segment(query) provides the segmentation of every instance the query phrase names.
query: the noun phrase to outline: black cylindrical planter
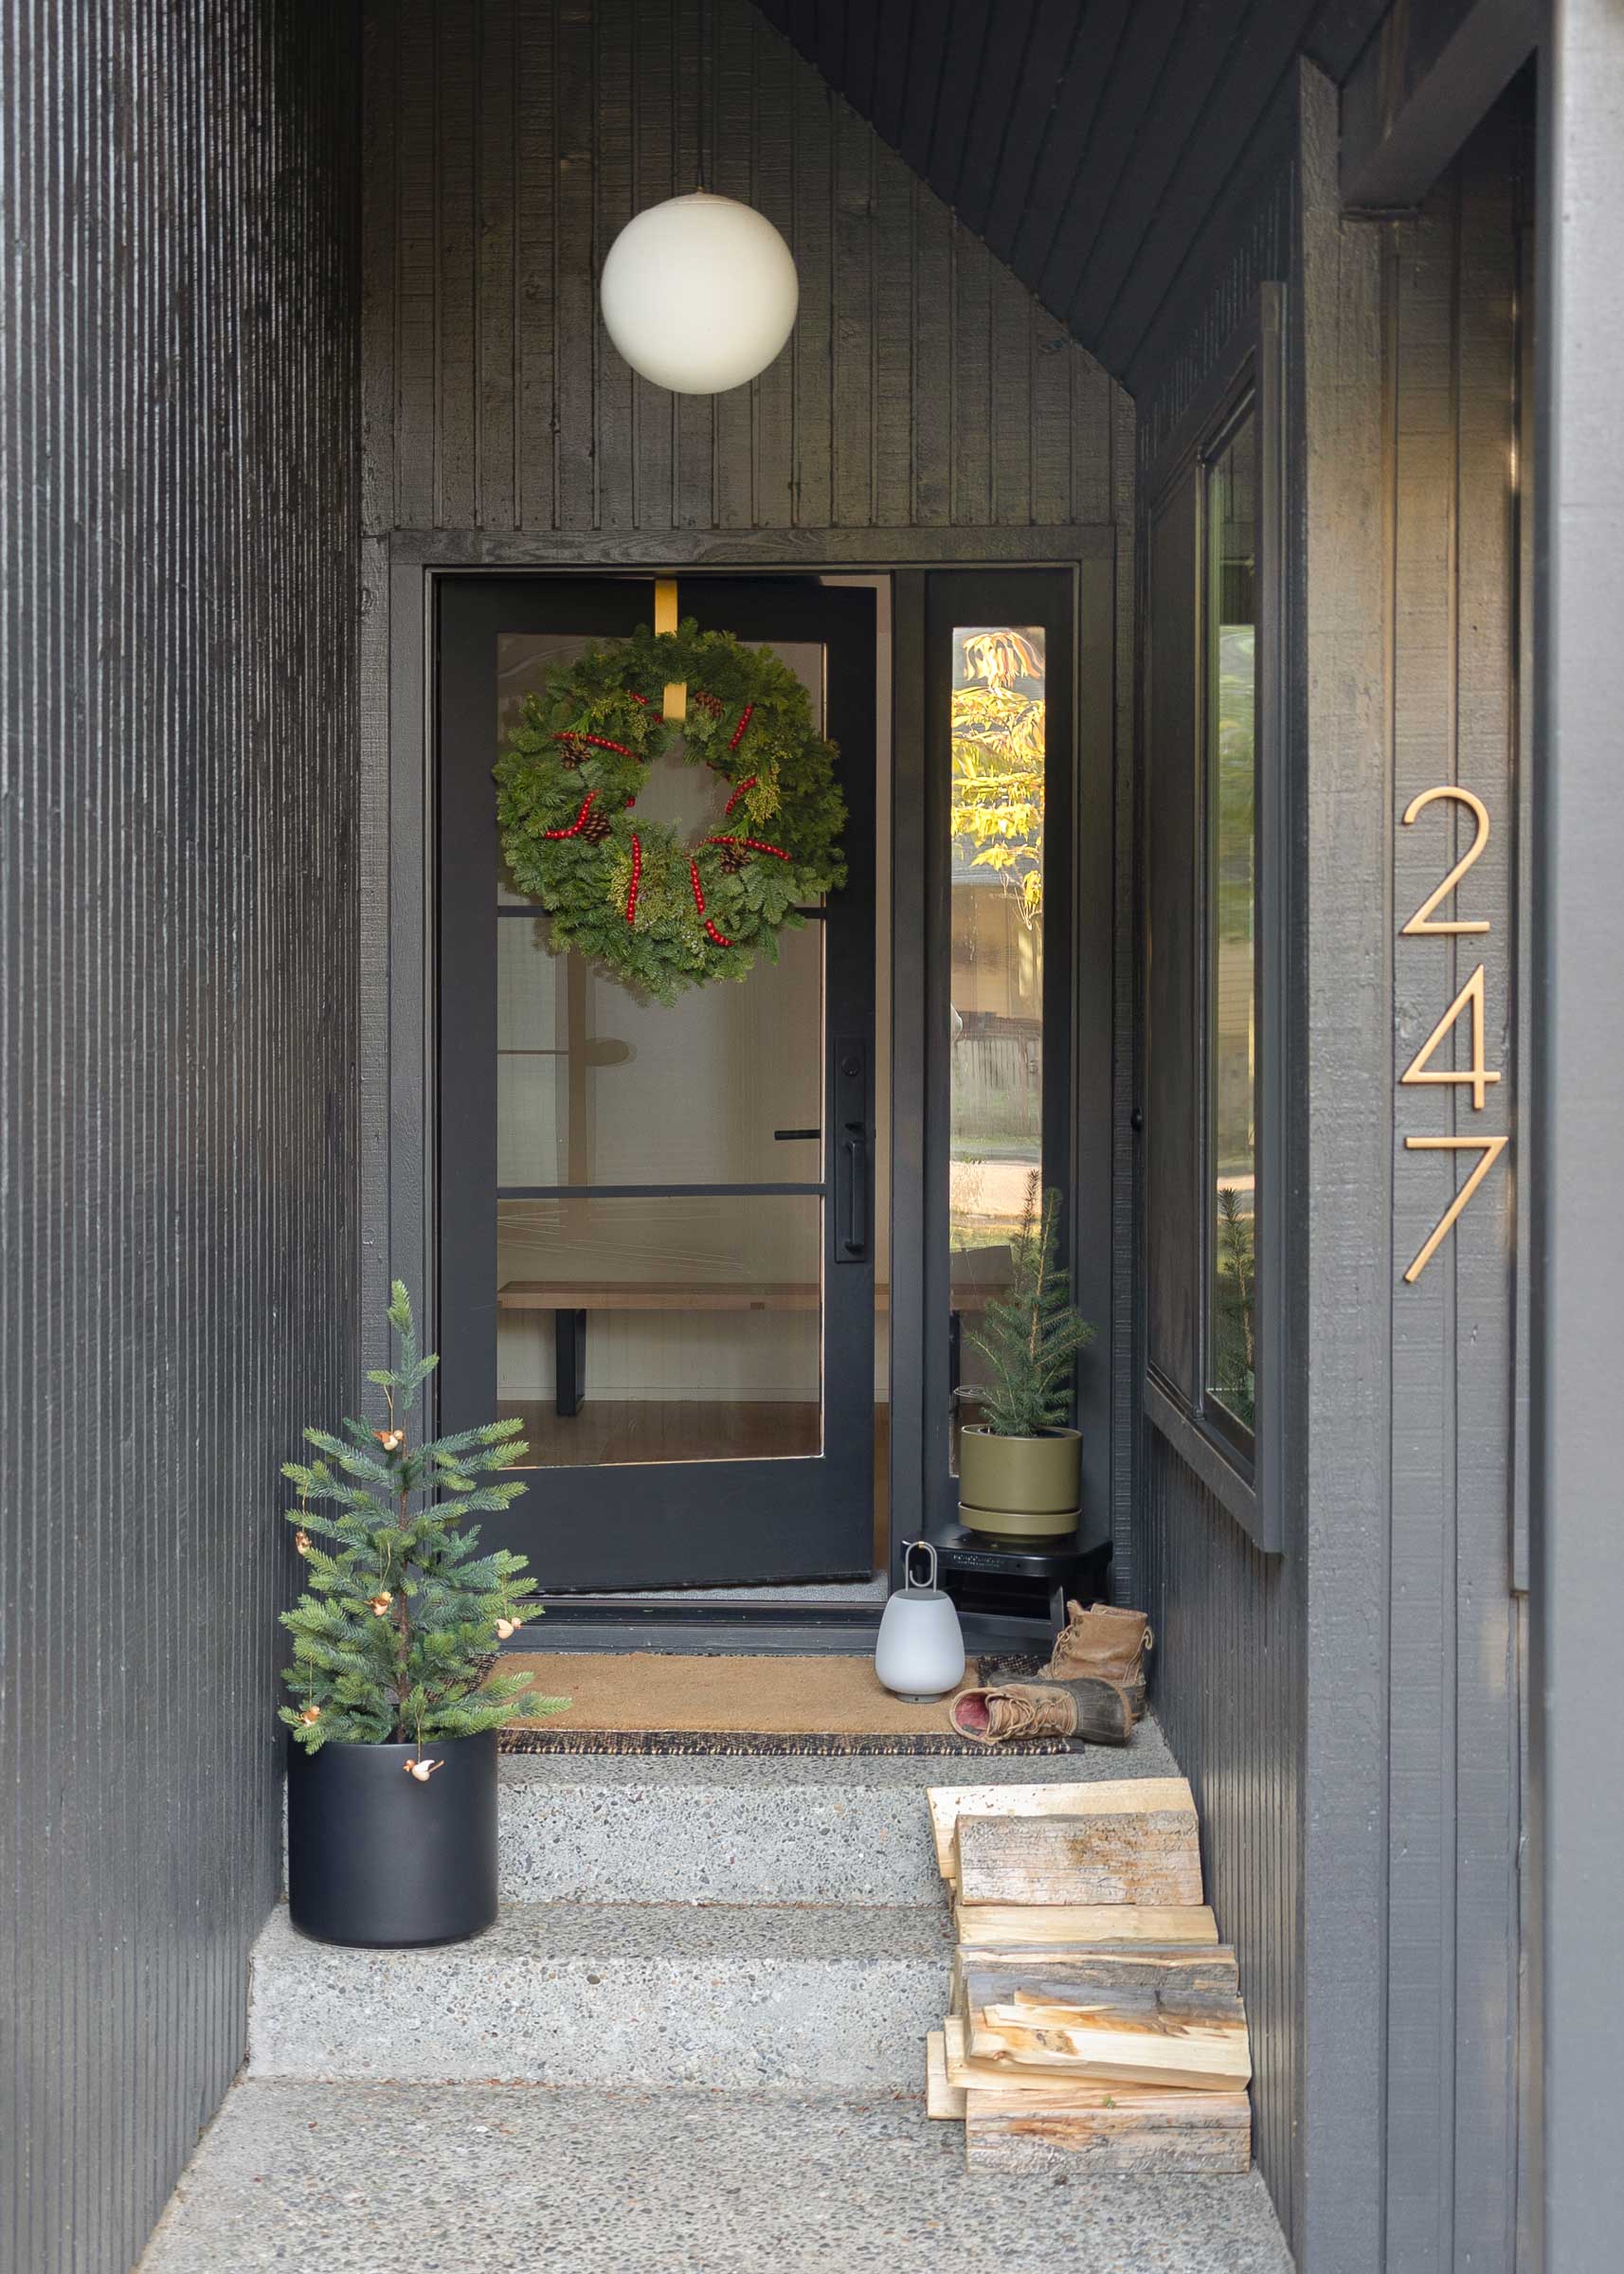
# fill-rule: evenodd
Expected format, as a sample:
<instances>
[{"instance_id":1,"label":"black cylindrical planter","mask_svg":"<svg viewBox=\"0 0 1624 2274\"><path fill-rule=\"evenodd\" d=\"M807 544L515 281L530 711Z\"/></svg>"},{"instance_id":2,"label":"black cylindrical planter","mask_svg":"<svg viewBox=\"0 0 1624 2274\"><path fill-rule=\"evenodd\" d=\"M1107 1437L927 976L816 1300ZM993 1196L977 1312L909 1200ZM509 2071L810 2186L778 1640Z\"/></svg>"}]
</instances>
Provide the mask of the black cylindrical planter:
<instances>
[{"instance_id":1,"label":"black cylindrical planter","mask_svg":"<svg viewBox=\"0 0 1624 2274\"><path fill-rule=\"evenodd\" d=\"M291 1743L288 1781L288 1883L292 1923L306 1936L340 1944L390 1947L421 1946L470 1939L493 1923L497 1910L496 1821L497 1755L496 1731L417 1746L329 1742L313 1755ZM424 1782L409 1775L407 1765L418 1759L442 1762Z\"/></svg>"}]
</instances>

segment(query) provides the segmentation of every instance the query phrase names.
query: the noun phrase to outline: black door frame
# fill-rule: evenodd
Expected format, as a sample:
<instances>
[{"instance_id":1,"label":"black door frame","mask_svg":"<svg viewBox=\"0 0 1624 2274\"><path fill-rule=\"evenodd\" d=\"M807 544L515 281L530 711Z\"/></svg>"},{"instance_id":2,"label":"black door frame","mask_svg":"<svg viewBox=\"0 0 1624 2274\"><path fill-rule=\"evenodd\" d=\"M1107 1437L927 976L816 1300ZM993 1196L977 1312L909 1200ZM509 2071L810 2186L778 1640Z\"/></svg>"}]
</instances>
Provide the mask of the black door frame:
<instances>
[{"instance_id":1,"label":"black door frame","mask_svg":"<svg viewBox=\"0 0 1624 2274\"><path fill-rule=\"evenodd\" d=\"M845 841L850 879L828 902L821 1176L747 1189L834 1200L854 1105L861 1116L861 1244L854 1254L835 1205L823 1208L822 1453L767 1461L658 1463L620 1468L611 1538L604 1530L604 1471L590 1467L538 1470L504 1526L504 1543L528 1551L550 1591L591 1593L625 1588L781 1583L867 1575L872 1565L874 1255L873 1240L875 630L873 594L792 578L684 577L682 609L704 628L730 628L749 641L813 638L826 644L827 731L840 747L851 789ZM442 579L436 614L437 1004L434 1044L440 1176L437 1228L441 1426L460 1429L488 1418L496 1408L496 826L489 730L496 639L534 616L537 629L623 636L650 617L652 580L586 572L574 577ZM614 1198L623 1188L588 1185L508 1192L507 1198ZM677 1199L694 1187L638 1186L638 1197ZM737 1521L739 1496L750 1497L748 1531Z\"/></svg>"},{"instance_id":2,"label":"black door frame","mask_svg":"<svg viewBox=\"0 0 1624 2274\"><path fill-rule=\"evenodd\" d=\"M362 740L366 1020L360 1074L368 1172L360 1194L365 1363L388 1363L381 1305L391 1273L409 1278L425 1317L435 1316L435 1134L432 1086L435 821L432 756L432 636L436 589L444 577L574 576L594 571L695 578L708 573L860 576L890 587L893 628L893 1002L904 1008L893 1027L892 1256L893 1279L923 1270L923 1025L912 1016L924 983L925 761L921 710L908 691L922 686L926 576L950 568L1051 568L1074 579L1077 595L1077 956L1101 981L1077 992L1077 1198L1072 1229L1080 1302L1102 1327L1080 1384L1079 1421L1108 1473L1085 1484L1095 1511L1109 1509L1120 1587L1133 1591L1131 1513L1135 1470L1132 1235L1137 1205L1132 1129L1131 875L1134 853L1131 678L1133 531L1126 514L1120 523L863 530L622 532L612 542L595 532L530 535L397 530L376 547L363 700L371 728ZM878 1612L851 1606L588 1605L583 1601L546 1623L550 1647L731 1647L797 1651L862 1648ZM922 1308L914 1327L893 1315L891 1525L894 1572L901 1542L924 1527L922 1466L905 1452L923 1425ZM1032 1633L973 1614L964 1623L973 1647L1020 1646Z\"/></svg>"}]
</instances>

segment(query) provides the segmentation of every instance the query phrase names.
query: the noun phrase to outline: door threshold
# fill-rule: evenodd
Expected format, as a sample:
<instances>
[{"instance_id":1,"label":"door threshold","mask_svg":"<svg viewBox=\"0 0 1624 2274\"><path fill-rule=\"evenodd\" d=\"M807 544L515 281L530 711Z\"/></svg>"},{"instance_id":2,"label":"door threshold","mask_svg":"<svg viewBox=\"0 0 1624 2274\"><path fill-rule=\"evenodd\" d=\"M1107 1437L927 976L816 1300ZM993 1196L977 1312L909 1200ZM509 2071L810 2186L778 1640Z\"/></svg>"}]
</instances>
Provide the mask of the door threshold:
<instances>
[{"instance_id":1,"label":"door threshold","mask_svg":"<svg viewBox=\"0 0 1624 2274\"><path fill-rule=\"evenodd\" d=\"M890 1591L889 1578L882 1570L865 1577L816 1581L723 1583L675 1587L595 1591L585 1596L540 1597L549 1607L573 1600L620 1603L635 1609L645 1605L713 1606L739 1610L803 1606L821 1611L842 1608L857 1613L884 1604Z\"/></svg>"},{"instance_id":2,"label":"door threshold","mask_svg":"<svg viewBox=\"0 0 1624 2274\"><path fill-rule=\"evenodd\" d=\"M717 1655L867 1655L873 1651L879 1623L879 1609L758 1603L746 1608L717 1603L659 1602L641 1609L625 1598L571 1597L543 1600L544 1616L527 1625L503 1647L505 1652L600 1652L637 1650L675 1654ZM1045 1655L1052 1633L1047 1621L966 1615L961 1621L968 1652L1044 1651Z\"/></svg>"}]
</instances>

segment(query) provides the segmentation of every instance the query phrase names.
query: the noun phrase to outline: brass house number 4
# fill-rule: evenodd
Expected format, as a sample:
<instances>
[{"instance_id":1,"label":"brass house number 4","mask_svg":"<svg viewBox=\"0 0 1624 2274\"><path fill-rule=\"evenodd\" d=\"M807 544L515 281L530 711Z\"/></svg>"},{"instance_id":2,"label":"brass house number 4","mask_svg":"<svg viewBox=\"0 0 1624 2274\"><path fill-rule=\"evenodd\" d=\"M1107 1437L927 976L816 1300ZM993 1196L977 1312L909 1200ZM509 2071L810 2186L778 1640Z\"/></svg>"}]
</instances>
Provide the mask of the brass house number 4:
<instances>
[{"instance_id":1,"label":"brass house number 4","mask_svg":"<svg viewBox=\"0 0 1624 2274\"><path fill-rule=\"evenodd\" d=\"M1402 1085L1456 1085L1470 1088L1473 1111L1483 1111L1489 1088L1501 1082L1501 1074L1485 1064L1485 966L1480 961L1399 1078ZM1412 825L1427 807L1439 801L1456 802L1475 818L1475 835L1463 855L1401 929L1401 937L1446 937L1489 933L1488 920L1435 916L1435 911L1447 901L1488 845L1491 826L1487 806L1472 792L1453 785L1439 785L1418 794L1403 811L1403 823ZM1478 1161L1403 1275L1407 1285L1416 1282L1507 1146L1508 1135L1489 1136L1405 1136L1408 1150L1477 1153ZM1464 1016L1470 1019L1470 1059L1464 1070L1435 1068L1430 1062Z\"/></svg>"}]
</instances>

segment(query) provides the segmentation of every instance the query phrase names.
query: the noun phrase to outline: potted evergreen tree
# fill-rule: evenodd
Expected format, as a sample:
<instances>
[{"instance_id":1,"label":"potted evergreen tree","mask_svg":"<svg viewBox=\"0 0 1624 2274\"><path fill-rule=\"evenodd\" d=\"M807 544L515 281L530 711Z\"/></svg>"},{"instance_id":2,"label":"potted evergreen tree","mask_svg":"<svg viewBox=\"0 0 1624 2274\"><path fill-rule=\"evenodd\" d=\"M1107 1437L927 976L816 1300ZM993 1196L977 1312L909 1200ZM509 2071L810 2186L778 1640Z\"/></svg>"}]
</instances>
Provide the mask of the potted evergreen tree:
<instances>
[{"instance_id":1,"label":"potted evergreen tree","mask_svg":"<svg viewBox=\"0 0 1624 2274\"><path fill-rule=\"evenodd\" d=\"M1080 1514L1080 1434L1070 1425L1074 1361L1095 1333L1070 1302L1070 1275L1056 1262L1060 1195L1051 1189L1038 1204L1037 1175L1030 1180L1021 1226L1013 1246L1013 1274L1007 1293L989 1302L981 1330L968 1338L989 1363L992 1380L980 1390L982 1423L960 1430L961 1522L968 1528L1005 1538L1049 1539L1073 1532Z\"/></svg>"},{"instance_id":2,"label":"potted evergreen tree","mask_svg":"<svg viewBox=\"0 0 1624 2274\"><path fill-rule=\"evenodd\" d=\"M526 1488L515 1478L480 1482L525 1453L519 1420L497 1421L436 1441L411 1442L410 1419L436 1356L418 1357L409 1296L397 1280L388 1314L398 1346L396 1365L367 1376L385 1394L385 1426L346 1418L338 1437L313 1427L304 1433L317 1458L283 1467L299 1496L289 1517L309 1578L298 1602L281 1617L293 1636L293 1659L282 1674L298 1703L280 1708L292 1736L288 1791L288 1885L293 1925L316 1939L352 1945L415 1946L468 1939L493 1922L496 1909L496 1728L506 1721L559 1709L568 1701L538 1697L521 1673L490 1679L501 1642L522 1626L535 1585L524 1558L501 1549L480 1555L468 1514L504 1510Z\"/></svg>"}]
</instances>

